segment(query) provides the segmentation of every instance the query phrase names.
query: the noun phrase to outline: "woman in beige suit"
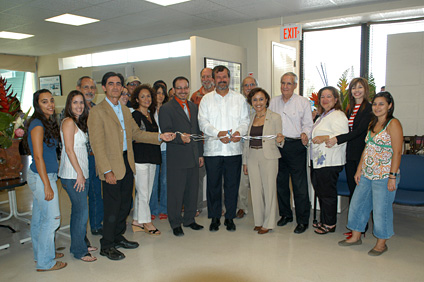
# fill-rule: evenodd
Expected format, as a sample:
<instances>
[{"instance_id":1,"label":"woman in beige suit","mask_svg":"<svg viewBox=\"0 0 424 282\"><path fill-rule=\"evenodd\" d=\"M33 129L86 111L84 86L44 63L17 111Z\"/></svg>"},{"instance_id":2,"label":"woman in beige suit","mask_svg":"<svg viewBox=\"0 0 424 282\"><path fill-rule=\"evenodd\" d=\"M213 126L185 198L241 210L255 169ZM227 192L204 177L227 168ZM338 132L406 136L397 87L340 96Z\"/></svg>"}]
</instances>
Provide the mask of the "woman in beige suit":
<instances>
[{"instance_id":1,"label":"woman in beige suit","mask_svg":"<svg viewBox=\"0 0 424 282\"><path fill-rule=\"evenodd\" d=\"M264 138L260 139L252 139L244 143L243 160L243 173L248 174L251 188L251 194L255 226L254 231L258 231L258 234L266 234L276 226L277 204L276 181L278 170L278 160L281 156L277 146L283 147L284 136L281 134L282 130L282 120L280 115L267 109L269 105L270 97L268 93L262 88L254 88L248 95L248 103L255 109L255 114L252 114L248 132L248 136L260 136L277 135L275 139Z\"/></svg>"}]
</instances>

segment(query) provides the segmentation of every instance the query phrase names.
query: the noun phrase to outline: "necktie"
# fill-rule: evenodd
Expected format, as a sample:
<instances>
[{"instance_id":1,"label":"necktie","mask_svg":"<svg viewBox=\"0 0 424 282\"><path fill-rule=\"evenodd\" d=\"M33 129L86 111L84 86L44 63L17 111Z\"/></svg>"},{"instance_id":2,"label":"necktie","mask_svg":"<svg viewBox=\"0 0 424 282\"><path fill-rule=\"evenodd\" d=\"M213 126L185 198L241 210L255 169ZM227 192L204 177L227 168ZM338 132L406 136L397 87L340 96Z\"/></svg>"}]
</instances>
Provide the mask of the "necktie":
<instances>
[{"instance_id":1,"label":"necktie","mask_svg":"<svg viewBox=\"0 0 424 282\"><path fill-rule=\"evenodd\" d=\"M183 108L186 115L189 120L190 118L187 107L186 103L183 103Z\"/></svg>"}]
</instances>

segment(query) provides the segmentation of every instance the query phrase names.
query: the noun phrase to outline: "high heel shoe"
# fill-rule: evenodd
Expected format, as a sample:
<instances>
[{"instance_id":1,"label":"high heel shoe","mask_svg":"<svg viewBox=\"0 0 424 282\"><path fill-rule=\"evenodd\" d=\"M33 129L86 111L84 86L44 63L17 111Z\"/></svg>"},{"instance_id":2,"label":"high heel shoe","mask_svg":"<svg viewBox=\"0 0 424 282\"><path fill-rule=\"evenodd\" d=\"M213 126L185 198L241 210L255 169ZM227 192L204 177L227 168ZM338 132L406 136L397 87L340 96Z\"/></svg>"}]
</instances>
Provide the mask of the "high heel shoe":
<instances>
[{"instance_id":1,"label":"high heel shoe","mask_svg":"<svg viewBox=\"0 0 424 282\"><path fill-rule=\"evenodd\" d=\"M134 233L137 232L144 231L144 227L142 226L137 225L133 224L132 225L132 229Z\"/></svg>"},{"instance_id":2,"label":"high heel shoe","mask_svg":"<svg viewBox=\"0 0 424 282\"><path fill-rule=\"evenodd\" d=\"M345 237L346 235L346 240L349 240L352 236L352 231L344 233ZM361 232L361 235L365 236L364 237L365 239L366 235L366 232Z\"/></svg>"}]
</instances>

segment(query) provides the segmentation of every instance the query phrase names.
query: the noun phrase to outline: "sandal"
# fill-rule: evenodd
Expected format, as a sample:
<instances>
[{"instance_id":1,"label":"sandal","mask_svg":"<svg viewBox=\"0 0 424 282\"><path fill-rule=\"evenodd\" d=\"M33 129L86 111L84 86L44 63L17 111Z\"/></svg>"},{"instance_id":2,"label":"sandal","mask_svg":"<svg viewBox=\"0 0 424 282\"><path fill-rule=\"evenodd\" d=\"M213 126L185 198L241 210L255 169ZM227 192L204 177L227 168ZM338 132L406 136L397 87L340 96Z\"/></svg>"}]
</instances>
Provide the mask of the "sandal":
<instances>
[{"instance_id":1,"label":"sandal","mask_svg":"<svg viewBox=\"0 0 424 282\"><path fill-rule=\"evenodd\" d=\"M321 228L319 227L323 226L322 222L316 222L318 223L314 223L311 225L315 228Z\"/></svg>"},{"instance_id":2,"label":"sandal","mask_svg":"<svg viewBox=\"0 0 424 282\"><path fill-rule=\"evenodd\" d=\"M60 258L64 257L64 254L63 253L55 252L55 259L54 257L55 260ZM38 261L34 260L35 263L38 263L36 262Z\"/></svg>"},{"instance_id":3,"label":"sandal","mask_svg":"<svg viewBox=\"0 0 424 282\"><path fill-rule=\"evenodd\" d=\"M98 249L98 248L93 246L88 246L87 248L89 253L90 252L97 251Z\"/></svg>"},{"instance_id":4,"label":"sandal","mask_svg":"<svg viewBox=\"0 0 424 282\"><path fill-rule=\"evenodd\" d=\"M65 262L57 261L55 265L52 268L48 269L37 269L38 272L42 272L49 271L59 270L67 266L67 263Z\"/></svg>"},{"instance_id":5,"label":"sandal","mask_svg":"<svg viewBox=\"0 0 424 282\"><path fill-rule=\"evenodd\" d=\"M336 225L332 226L334 227L329 227L325 225L323 225L314 230L315 233L321 235L323 235L329 233L334 233L336 229Z\"/></svg>"},{"instance_id":6,"label":"sandal","mask_svg":"<svg viewBox=\"0 0 424 282\"><path fill-rule=\"evenodd\" d=\"M164 220L168 219L168 218L167 214L160 213L159 215L159 219L162 220Z\"/></svg>"},{"instance_id":7,"label":"sandal","mask_svg":"<svg viewBox=\"0 0 424 282\"><path fill-rule=\"evenodd\" d=\"M97 260L97 258L93 256L92 255L92 254L88 252L89 253L87 253L82 257L80 259L85 262L93 262Z\"/></svg>"},{"instance_id":8,"label":"sandal","mask_svg":"<svg viewBox=\"0 0 424 282\"><path fill-rule=\"evenodd\" d=\"M135 234L135 232L144 231L144 227L145 226L141 225L132 224L132 229Z\"/></svg>"},{"instance_id":9,"label":"sandal","mask_svg":"<svg viewBox=\"0 0 424 282\"><path fill-rule=\"evenodd\" d=\"M148 230L146 227L144 230L147 234L152 235L160 235L161 233L157 228L154 230Z\"/></svg>"}]
</instances>

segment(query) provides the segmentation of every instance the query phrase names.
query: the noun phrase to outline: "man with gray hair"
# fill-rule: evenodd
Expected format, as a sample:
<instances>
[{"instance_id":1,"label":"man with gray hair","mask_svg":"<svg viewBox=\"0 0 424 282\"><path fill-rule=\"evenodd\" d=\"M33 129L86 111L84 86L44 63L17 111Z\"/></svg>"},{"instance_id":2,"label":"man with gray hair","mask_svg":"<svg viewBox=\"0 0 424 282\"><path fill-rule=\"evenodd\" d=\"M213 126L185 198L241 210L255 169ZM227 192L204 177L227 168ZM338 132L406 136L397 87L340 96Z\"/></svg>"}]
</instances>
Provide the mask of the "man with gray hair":
<instances>
[{"instance_id":1,"label":"man with gray hair","mask_svg":"<svg viewBox=\"0 0 424 282\"><path fill-rule=\"evenodd\" d=\"M237 214L237 218L243 218L248 212L248 194L250 186L249 179L248 175L241 173L240 185L239 190L237 209L238 208ZM242 93L247 100L248 95L252 89L258 87L258 83L256 79L251 76L247 76L242 83ZM255 111L250 106L249 116ZM244 142L244 140L241 141Z\"/></svg>"},{"instance_id":2,"label":"man with gray hair","mask_svg":"<svg viewBox=\"0 0 424 282\"><path fill-rule=\"evenodd\" d=\"M306 145L307 147L313 124L311 108L309 101L304 97L294 94L297 84L297 76L292 72L287 72L281 78L281 91L282 95L272 98L269 109L281 115L283 127L282 132L285 137L285 142L284 147L279 149L282 156L279 160L279 170L277 178L277 192L279 207L279 213L281 218L276 225L283 226L293 221L293 216L291 208L289 178L291 177L292 182L295 206L297 226L293 232L298 234L302 233L308 228L310 212L310 204L308 190L306 165L307 155Z\"/></svg>"},{"instance_id":3,"label":"man with gray hair","mask_svg":"<svg viewBox=\"0 0 424 282\"><path fill-rule=\"evenodd\" d=\"M203 68L201 72L200 73L201 82L202 86L200 89L193 93L190 99L190 101L196 104L197 105L199 105L201 100L206 93L212 92L215 88L214 79L213 81L212 73L212 69L208 68Z\"/></svg>"},{"instance_id":4,"label":"man with gray hair","mask_svg":"<svg viewBox=\"0 0 424 282\"><path fill-rule=\"evenodd\" d=\"M215 90L215 85L214 80L212 76L212 69L206 67L201 70L200 75L201 83L202 85L200 89L195 92L191 95L190 101L199 106L200 102L204 95L211 92ZM203 188L204 178L206 174L205 166L202 166L199 170L199 183L198 202L196 216L200 214L203 208Z\"/></svg>"},{"instance_id":5,"label":"man with gray hair","mask_svg":"<svg viewBox=\"0 0 424 282\"><path fill-rule=\"evenodd\" d=\"M92 235L102 235L103 207L103 203L101 186L101 182L96 173L95 164L95 160L94 155L91 148L90 143L87 143L88 150L89 156L89 183L88 192L89 214L89 219L91 231ZM90 76L84 76L78 79L76 89L81 92L82 92L86 100L86 105L89 110L96 105L93 100L97 91L96 83Z\"/></svg>"}]
</instances>

